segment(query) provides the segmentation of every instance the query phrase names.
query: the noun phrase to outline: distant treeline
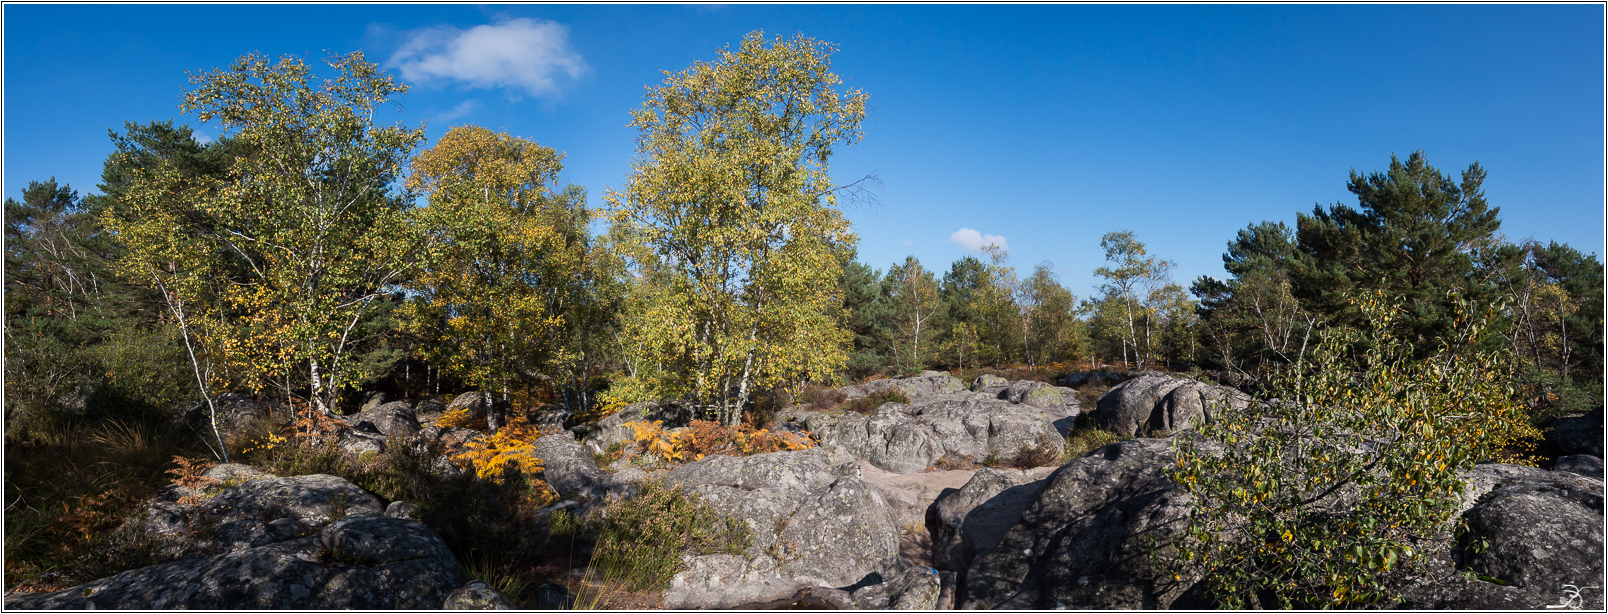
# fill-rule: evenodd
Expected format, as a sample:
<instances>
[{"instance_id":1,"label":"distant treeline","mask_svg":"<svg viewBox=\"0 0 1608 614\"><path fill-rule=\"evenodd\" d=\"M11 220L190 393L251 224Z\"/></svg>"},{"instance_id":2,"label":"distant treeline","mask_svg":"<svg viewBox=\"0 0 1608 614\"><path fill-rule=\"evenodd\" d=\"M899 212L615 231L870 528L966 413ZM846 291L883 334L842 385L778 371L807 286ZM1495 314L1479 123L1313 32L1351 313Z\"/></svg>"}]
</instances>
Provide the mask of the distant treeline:
<instances>
[{"instance_id":1,"label":"distant treeline","mask_svg":"<svg viewBox=\"0 0 1608 614\"><path fill-rule=\"evenodd\" d=\"M1603 284L1600 259L1559 243L1508 242L1480 187L1486 173L1474 163L1457 180L1430 166L1421 152L1348 182L1359 204L1316 207L1292 228L1272 221L1252 224L1227 243L1227 280L1203 277L1184 287L1169 277L1173 267L1126 230L1105 234L1096 296L1078 298L1060 284L1048 262L1019 273L999 248L933 270L912 257L881 270L857 261L854 234L835 203L849 189L826 174L832 148L857 142L868 97L830 73L831 45L805 38L767 40L755 34L717 59L669 76L631 116L640 133L633 175L597 209L577 185L558 186L562 155L531 140L472 126L455 127L423 151L422 129L374 124L371 111L407 89L357 54L330 59L337 80L319 81L301 60L245 56L229 69L195 76L183 109L223 128L220 138L201 144L190 128L169 122L129 123L113 139L97 194L85 197L53 180L32 183L6 205L6 419L10 436L69 420L162 412L224 391L240 390L336 412L354 407L363 388L415 395L487 389L526 403L562 403L584 412L649 398L687 398L730 424L758 397L803 386L934 368L1127 368L1218 369L1256 377L1301 359L1318 327L1366 327L1353 299L1376 290L1401 311L1393 323L1425 354L1438 351L1453 320L1472 307L1499 316L1477 343L1505 351L1518 384L1542 413L1584 408L1601 401Z\"/></svg>"}]
</instances>

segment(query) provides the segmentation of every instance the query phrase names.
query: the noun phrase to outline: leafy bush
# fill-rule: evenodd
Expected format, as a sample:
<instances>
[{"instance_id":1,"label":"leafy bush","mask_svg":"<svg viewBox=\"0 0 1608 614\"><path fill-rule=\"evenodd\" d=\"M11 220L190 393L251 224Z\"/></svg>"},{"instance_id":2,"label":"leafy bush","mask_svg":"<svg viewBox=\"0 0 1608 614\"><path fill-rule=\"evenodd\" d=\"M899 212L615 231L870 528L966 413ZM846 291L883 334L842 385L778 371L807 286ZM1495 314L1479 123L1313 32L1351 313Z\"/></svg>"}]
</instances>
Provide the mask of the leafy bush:
<instances>
[{"instance_id":1,"label":"leafy bush","mask_svg":"<svg viewBox=\"0 0 1608 614\"><path fill-rule=\"evenodd\" d=\"M900 403L905 404L909 403L908 397L901 391L895 388L889 388L855 400L849 401L842 406L845 410L867 415L873 414L877 408L886 403Z\"/></svg>"},{"instance_id":2,"label":"leafy bush","mask_svg":"<svg viewBox=\"0 0 1608 614\"><path fill-rule=\"evenodd\" d=\"M1480 460L1528 461L1516 451L1538 436L1515 395L1503 356L1473 349L1491 314L1462 315L1437 352L1419 360L1411 343L1390 333L1400 306L1384 304L1378 295L1355 301L1374 332L1366 336L1349 329L1325 329L1314 351L1294 367L1269 377L1276 395L1239 412L1219 412L1221 419L1199 426L1198 436L1175 439L1176 464L1166 472L1196 499L1185 530L1169 545L1177 557L1160 557L1168 575L1203 574L1208 591L1228 607L1323 607L1382 604L1393 601L1400 586L1435 571L1429 559L1433 545L1444 538L1465 488L1461 475Z\"/></svg>"}]
</instances>

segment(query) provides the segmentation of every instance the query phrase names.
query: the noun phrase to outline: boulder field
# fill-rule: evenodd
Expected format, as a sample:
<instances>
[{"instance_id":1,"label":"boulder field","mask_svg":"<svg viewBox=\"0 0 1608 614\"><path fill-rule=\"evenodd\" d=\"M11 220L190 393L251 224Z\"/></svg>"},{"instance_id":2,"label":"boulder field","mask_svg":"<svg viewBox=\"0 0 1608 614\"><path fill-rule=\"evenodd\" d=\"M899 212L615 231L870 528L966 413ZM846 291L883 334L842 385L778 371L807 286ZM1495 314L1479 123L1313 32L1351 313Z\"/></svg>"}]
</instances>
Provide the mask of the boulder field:
<instances>
[{"instance_id":1,"label":"boulder field","mask_svg":"<svg viewBox=\"0 0 1608 614\"><path fill-rule=\"evenodd\" d=\"M718 515L745 523L754 539L740 554L689 556L662 595L664 607L676 609L764 609L792 607L851 609L1126 609L1209 608L1198 577L1162 577L1150 558L1153 544L1172 536L1194 507L1190 496L1161 473L1172 461L1173 439L1216 411L1234 411L1249 400L1237 390L1150 373L1070 375L1062 383L1111 385L1085 420L1132 438L1062 463L1063 438L1082 409L1072 388L983 376L968 384L942 373L871 382L843 390L850 400L897 388L910 402L884 404L868 414L790 408L779 413L780 428L808 430L820 439L820 447L739 457L713 456L666 470L599 468L593 455L630 436L626 422L660 420L670 429L687 425L693 410L680 402L634 404L592 426L541 437L534 446L545 467L545 478L579 515L602 513L608 501L635 496L638 481L651 477L697 494ZM7 595L7 609L103 608L308 609L510 609L518 606L485 583L470 580L440 537L410 517L412 505L383 501L341 478L325 475L278 477L239 465L219 465L205 475L220 485L205 494L170 486L125 528L158 540L169 563L125 572L58 592ZM1467 492L1459 511L1468 534L1445 540L1445 575L1407 589L1398 607L1410 609L1603 609L1601 411L1560 421L1551 441L1562 453L1549 470L1498 464L1479 464L1465 476ZM372 398L361 413L343 418L351 428L340 442L353 453L399 441L439 451L483 435L475 431L427 425L449 405ZM1031 451L1056 460L1038 468L977 467L984 459L1007 460ZM537 591L539 604L568 604L562 590L548 584ZM546 420L561 429L568 414L554 409ZM242 416L253 410L243 399L229 399ZM441 457L439 471L459 471ZM466 393L453 406L480 400Z\"/></svg>"}]
</instances>

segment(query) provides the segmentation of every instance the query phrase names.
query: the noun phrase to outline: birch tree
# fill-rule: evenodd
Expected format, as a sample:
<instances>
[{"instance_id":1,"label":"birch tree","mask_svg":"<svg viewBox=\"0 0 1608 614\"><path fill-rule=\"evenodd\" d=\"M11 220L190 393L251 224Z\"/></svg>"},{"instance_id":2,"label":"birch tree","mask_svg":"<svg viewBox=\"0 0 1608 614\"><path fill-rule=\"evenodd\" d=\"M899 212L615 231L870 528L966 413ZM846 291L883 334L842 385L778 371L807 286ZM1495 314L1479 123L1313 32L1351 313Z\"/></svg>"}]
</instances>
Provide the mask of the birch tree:
<instances>
[{"instance_id":1,"label":"birch tree","mask_svg":"<svg viewBox=\"0 0 1608 614\"><path fill-rule=\"evenodd\" d=\"M887 276L891 292L890 301L893 308L893 318L897 331L893 341L898 361L906 371L919 369L928 365L928 357L932 352L931 341L937 330L935 320L942 310L937 280L932 273L924 268L914 256L908 256L903 264L890 267Z\"/></svg>"},{"instance_id":2,"label":"birch tree","mask_svg":"<svg viewBox=\"0 0 1608 614\"><path fill-rule=\"evenodd\" d=\"M258 384L294 368L305 375L311 405L328 414L336 409L341 389L352 385L356 325L412 268L414 245L406 220L410 197L394 185L423 132L400 125L376 126L374 109L407 88L356 53L329 59L336 76L317 85L304 61L288 56L274 62L255 54L240 57L229 69L193 75L180 109L217 126L240 147L223 177L184 175L170 165L150 165L135 170L113 220L114 229L130 247L130 265L171 294L169 306L184 305L184 334L235 371L234 379Z\"/></svg>"},{"instance_id":3,"label":"birch tree","mask_svg":"<svg viewBox=\"0 0 1608 614\"><path fill-rule=\"evenodd\" d=\"M653 306L660 317L642 320L663 353L654 360L678 383L655 386L663 394L682 393L711 408L721 421L734 425L750 395L758 389L800 379L828 380L843 366L851 336L840 325L839 253L855 242L850 226L838 210L827 163L835 147L858 141L867 97L857 89L839 93L840 78L829 70L832 45L804 37L767 43L761 32L748 34L735 50L722 50L714 63L699 62L684 71L667 74L664 85L651 90L630 124L641 132L633 172L622 192L608 192L614 224L629 225L669 271L667 300Z\"/></svg>"}]
</instances>

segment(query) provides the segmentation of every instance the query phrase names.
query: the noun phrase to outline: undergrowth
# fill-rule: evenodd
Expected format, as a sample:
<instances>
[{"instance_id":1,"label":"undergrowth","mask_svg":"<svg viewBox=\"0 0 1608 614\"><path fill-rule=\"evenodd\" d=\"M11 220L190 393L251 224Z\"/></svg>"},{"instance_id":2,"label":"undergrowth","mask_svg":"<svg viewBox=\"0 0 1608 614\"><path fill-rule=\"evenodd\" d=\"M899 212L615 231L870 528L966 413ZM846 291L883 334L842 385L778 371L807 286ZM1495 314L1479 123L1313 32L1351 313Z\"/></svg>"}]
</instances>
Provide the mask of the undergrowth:
<instances>
[{"instance_id":1,"label":"undergrowth","mask_svg":"<svg viewBox=\"0 0 1608 614\"><path fill-rule=\"evenodd\" d=\"M71 422L33 431L24 440L6 439L4 474L4 528L5 590L10 591L22 587L36 590L64 588L150 562L151 550L112 533L124 520L139 511L143 502L168 481L166 471L173 468L173 457L204 454L190 430L177 422L149 416L124 420L112 419L97 423Z\"/></svg>"}]
</instances>

